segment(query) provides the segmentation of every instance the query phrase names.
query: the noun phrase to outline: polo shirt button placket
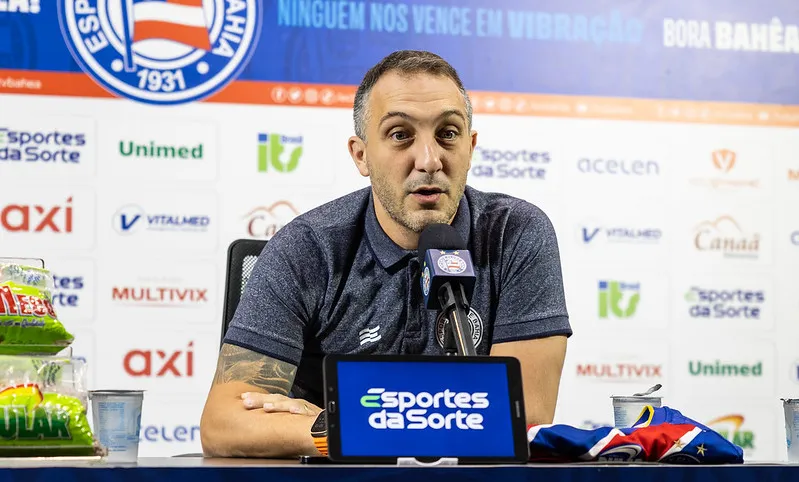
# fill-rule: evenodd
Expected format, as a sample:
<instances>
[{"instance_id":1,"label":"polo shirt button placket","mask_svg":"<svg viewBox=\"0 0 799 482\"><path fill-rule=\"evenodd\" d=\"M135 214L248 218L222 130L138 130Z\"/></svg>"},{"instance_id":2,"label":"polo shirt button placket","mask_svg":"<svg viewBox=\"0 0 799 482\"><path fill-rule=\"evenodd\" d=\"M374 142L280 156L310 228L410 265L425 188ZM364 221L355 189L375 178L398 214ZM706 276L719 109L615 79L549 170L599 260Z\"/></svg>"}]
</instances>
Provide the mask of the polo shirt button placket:
<instances>
[{"instance_id":1,"label":"polo shirt button placket","mask_svg":"<svg viewBox=\"0 0 799 482\"><path fill-rule=\"evenodd\" d=\"M424 309L422 305L421 289L419 285L420 272L418 258L412 257L409 261L407 270L408 284L407 296L406 297L407 307L406 311L408 318L405 322L405 336L403 352L407 354L417 354L421 353L424 347L424 341L422 337L421 320L420 312Z\"/></svg>"}]
</instances>

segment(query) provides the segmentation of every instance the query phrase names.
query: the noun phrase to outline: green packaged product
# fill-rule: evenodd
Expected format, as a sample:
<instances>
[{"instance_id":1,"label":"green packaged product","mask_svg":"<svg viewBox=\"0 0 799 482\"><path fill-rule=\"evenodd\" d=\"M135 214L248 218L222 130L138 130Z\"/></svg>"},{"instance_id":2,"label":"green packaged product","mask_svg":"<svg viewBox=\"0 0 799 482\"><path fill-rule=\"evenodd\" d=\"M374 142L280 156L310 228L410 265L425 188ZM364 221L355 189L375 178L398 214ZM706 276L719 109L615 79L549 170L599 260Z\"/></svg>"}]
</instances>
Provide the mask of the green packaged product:
<instances>
[{"instance_id":1,"label":"green packaged product","mask_svg":"<svg viewBox=\"0 0 799 482\"><path fill-rule=\"evenodd\" d=\"M72 342L73 336L68 332L57 318L52 302L53 278L49 271L39 268L8 264L0 264L0 354L45 353L57 353Z\"/></svg>"},{"instance_id":2,"label":"green packaged product","mask_svg":"<svg viewBox=\"0 0 799 482\"><path fill-rule=\"evenodd\" d=\"M89 456L97 454L97 450L87 418L85 405L79 398L56 393L42 393L38 384L25 384L6 388L0 392L0 456Z\"/></svg>"}]
</instances>

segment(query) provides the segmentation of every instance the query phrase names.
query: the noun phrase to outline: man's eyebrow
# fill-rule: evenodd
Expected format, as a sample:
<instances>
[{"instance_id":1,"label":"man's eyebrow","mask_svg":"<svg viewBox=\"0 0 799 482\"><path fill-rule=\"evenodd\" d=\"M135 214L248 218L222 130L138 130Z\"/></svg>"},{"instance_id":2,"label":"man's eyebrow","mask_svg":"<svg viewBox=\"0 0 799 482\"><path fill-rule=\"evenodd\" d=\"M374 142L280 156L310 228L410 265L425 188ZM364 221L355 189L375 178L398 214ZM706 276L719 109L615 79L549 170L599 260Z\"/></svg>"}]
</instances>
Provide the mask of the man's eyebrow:
<instances>
[{"instance_id":1,"label":"man's eyebrow","mask_svg":"<svg viewBox=\"0 0 799 482\"><path fill-rule=\"evenodd\" d=\"M417 120L416 118L404 112L398 111L390 111L380 118L379 125L382 125L385 121L395 117L399 117L406 120L413 121ZM466 119L461 111L457 109L449 109L444 111L437 116L435 120L439 120L453 115L460 117L465 123Z\"/></svg>"}]
</instances>

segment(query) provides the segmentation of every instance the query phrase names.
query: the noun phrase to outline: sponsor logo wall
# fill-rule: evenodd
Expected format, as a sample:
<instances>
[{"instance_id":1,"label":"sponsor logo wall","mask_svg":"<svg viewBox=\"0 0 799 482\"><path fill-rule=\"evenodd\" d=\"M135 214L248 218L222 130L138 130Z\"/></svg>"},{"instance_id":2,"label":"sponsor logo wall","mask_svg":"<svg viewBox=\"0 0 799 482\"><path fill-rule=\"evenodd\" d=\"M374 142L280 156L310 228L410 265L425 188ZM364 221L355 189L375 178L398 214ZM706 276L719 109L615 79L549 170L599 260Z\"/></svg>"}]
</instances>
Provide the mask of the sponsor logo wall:
<instances>
[{"instance_id":1,"label":"sponsor logo wall","mask_svg":"<svg viewBox=\"0 0 799 482\"><path fill-rule=\"evenodd\" d=\"M742 38L737 32L760 32L765 24L733 1L724 12L685 1L625 8L623 36L580 28L596 19L605 26L621 1L577 2L574 12L559 16L560 3L546 0L532 12L524 2L500 0L457 11L471 28L441 22L452 15L412 16L387 24L377 1L327 24L289 7L297 2L184 2L179 16L166 2L0 0L0 256L43 257L55 275L54 305L59 317L76 336L74 355L88 360L90 388L146 388L141 455L165 456L199 451L199 418L215 366L219 342L227 247L236 238L270 239L291 220L321 204L370 184L360 176L347 152L355 87L368 67L392 49L411 45L439 52L457 67L471 93L478 139L469 170L469 185L535 202L550 217L558 236L569 313L574 330L564 368L556 420L585 428L613 422L610 395L628 395L662 382L664 403L720 431L745 449L748 461L785 458L779 399L799 394L799 304L799 209L799 98L790 86L799 67L796 55L772 56L770 52L799 53L797 18L777 17L794 6L785 0L767 0L762 18L779 18L786 36ZM344 26L362 35L362 47L344 51ZM376 343L381 323L371 324L355 343ZM534 45L543 69L520 65ZM540 28L565 21L574 28ZM132 20L130 32L123 28L122 13ZM572 68L560 67L567 48ZM471 58L452 46L469 45Z\"/></svg>"}]
</instances>

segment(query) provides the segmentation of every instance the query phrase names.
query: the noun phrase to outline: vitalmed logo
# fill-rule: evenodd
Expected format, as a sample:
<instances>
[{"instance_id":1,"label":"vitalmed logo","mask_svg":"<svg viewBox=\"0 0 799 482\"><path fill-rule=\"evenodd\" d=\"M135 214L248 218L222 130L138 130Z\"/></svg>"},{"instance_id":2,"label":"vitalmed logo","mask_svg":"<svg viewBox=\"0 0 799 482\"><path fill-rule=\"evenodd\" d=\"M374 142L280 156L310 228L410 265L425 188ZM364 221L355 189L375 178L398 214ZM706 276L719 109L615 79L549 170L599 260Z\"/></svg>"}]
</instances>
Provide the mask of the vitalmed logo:
<instances>
[{"instance_id":1,"label":"vitalmed logo","mask_svg":"<svg viewBox=\"0 0 799 482\"><path fill-rule=\"evenodd\" d=\"M689 306L689 315L694 318L726 320L753 319L759 320L761 316L761 310L766 300L764 290L718 289L714 289L703 287L692 287L685 295L685 299Z\"/></svg>"},{"instance_id":2,"label":"vitalmed logo","mask_svg":"<svg viewBox=\"0 0 799 482\"><path fill-rule=\"evenodd\" d=\"M584 225L580 227L580 235L581 239L584 244L596 244L600 242L604 242L616 244L656 244L662 239L662 230L649 227Z\"/></svg>"},{"instance_id":3,"label":"vitalmed logo","mask_svg":"<svg viewBox=\"0 0 799 482\"><path fill-rule=\"evenodd\" d=\"M28 14L38 14L41 10L41 0L0 0L0 13L4 12Z\"/></svg>"},{"instance_id":4,"label":"vitalmed logo","mask_svg":"<svg viewBox=\"0 0 799 482\"><path fill-rule=\"evenodd\" d=\"M258 153L257 160L258 172L270 172L287 173L292 172L297 168L303 153L303 136L291 136L275 133L258 133Z\"/></svg>"},{"instance_id":5,"label":"vitalmed logo","mask_svg":"<svg viewBox=\"0 0 799 482\"><path fill-rule=\"evenodd\" d=\"M617 281L610 281L600 280L598 286L599 295L598 306L599 317L605 319L609 318L622 319L630 318L635 315L641 296L640 294L641 286L638 282L634 283Z\"/></svg>"},{"instance_id":6,"label":"vitalmed logo","mask_svg":"<svg viewBox=\"0 0 799 482\"><path fill-rule=\"evenodd\" d=\"M476 146L473 154L472 161L471 175L484 178L533 180L545 180L548 167L551 161L551 156L550 152L522 149L518 150Z\"/></svg>"},{"instance_id":7,"label":"vitalmed logo","mask_svg":"<svg viewBox=\"0 0 799 482\"><path fill-rule=\"evenodd\" d=\"M115 230L120 234L127 235L133 234L143 231L176 232L207 232L210 222L210 217L206 215L200 215L193 213L146 213L141 207L134 205L129 205L123 207L115 213L113 221Z\"/></svg>"},{"instance_id":8,"label":"vitalmed logo","mask_svg":"<svg viewBox=\"0 0 799 482\"><path fill-rule=\"evenodd\" d=\"M434 393L422 392L388 391L384 388L370 388L360 400L361 406L372 409L381 409L370 414L368 420L371 427L377 429L438 429L482 430L484 418L480 411L489 407L488 392L454 392L447 389L442 392Z\"/></svg>"},{"instance_id":9,"label":"vitalmed logo","mask_svg":"<svg viewBox=\"0 0 799 482\"><path fill-rule=\"evenodd\" d=\"M761 377L763 373L762 360L752 364L746 364L726 363L719 360L709 361L693 360L688 363L688 371L691 376L702 377Z\"/></svg>"},{"instance_id":10,"label":"vitalmed logo","mask_svg":"<svg viewBox=\"0 0 799 482\"><path fill-rule=\"evenodd\" d=\"M145 286L112 286L112 300L116 303L124 304L128 306L190 308L204 307L208 304L208 288L177 286L166 283L160 283L156 280Z\"/></svg>"},{"instance_id":11,"label":"vitalmed logo","mask_svg":"<svg viewBox=\"0 0 799 482\"><path fill-rule=\"evenodd\" d=\"M183 145L159 144L152 140L140 144L130 140L119 140L119 154L124 157L139 158L168 159L195 159L200 160L204 159L204 144L200 143L196 145Z\"/></svg>"},{"instance_id":12,"label":"vitalmed logo","mask_svg":"<svg viewBox=\"0 0 799 482\"><path fill-rule=\"evenodd\" d=\"M578 160L577 165L578 171L587 174L644 177L659 176L660 172L659 164L657 161L644 159L620 159L590 158L586 157Z\"/></svg>"},{"instance_id":13,"label":"vitalmed logo","mask_svg":"<svg viewBox=\"0 0 799 482\"><path fill-rule=\"evenodd\" d=\"M256 208L245 215L246 229L250 237L261 239L271 239L275 234L278 231L294 218L300 214L296 207L288 201L282 200L270 205Z\"/></svg>"},{"instance_id":14,"label":"vitalmed logo","mask_svg":"<svg viewBox=\"0 0 799 482\"><path fill-rule=\"evenodd\" d=\"M743 187L758 188L760 183L759 179L746 179L736 177L736 164L738 160L738 156L736 152L728 149L718 149L710 153L710 162L716 175L708 178L695 178L690 180L691 184L713 188L726 187L731 187L736 188Z\"/></svg>"},{"instance_id":15,"label":"vitalmed logo","mask_svg":"<svg viewBox=\"0 0 799 482\"><path fill-rule=\"evenodd\" d=\"M694 237L694 248L700 252L719 255L725 258L758 258L760 250L760 233L746 232L733 217L725 215L713 220L703 222L696 226Z\"/></svg>"},{"instance_id":16,"label":"vitalmed logo","mask_svg":"<svg viewBox=\"0 0 799 482\"><path fill-rule=\"evenodd\" d=\"M662 365L658 364L618 363L583 363L576 366L576 376L581 377L617 381L637 381L643 379L662 377Z\"/></svg>"},{"instance_id":17,"label":"vitalmed logo","mask_svg":"<svg viewBox=\"0 0 799 482\"><path fill-rule=\"evenodd\" d=\"M161 349L134 349L126 353L123 359L123 368L128 375L135 377L159 378L163 377L174 378L188 378L194 376L194 368L193 341L189 341L186 349L169 352Z\"/></svg>"},{"instance_id":18,"label":"vitalmed logo","mask_svg":"<svg viewBox=\"0 0 799 482\"><path fill-rule=\"evenodd\" d=\"M68 197L62 205L19 204L11 204L4 206L0 205L0 228L9 232L40 233L46 232L51 233L72 233L73 227L73 216L72 197Z\"/></svg>"},{"instance_id":19,"label":"vitalmed logo","mask_svg":"<svg viewBox=\"0 0 799 482\"><path fill-rule=\"evenodd\" d=\"M0 126L0 162L30 162L80 164L86 142L86 134L82 132L72 132L53 129L44 131L22 130L11 127Z\"/></svg>"},{"instance_id":20,"label":"vitalmed logo","mask_svg":"<svg viewBox=\"0 0 799 482\"><path fill-rule=\"evenodd\" d=\"M744 428L744 417L739 414L733 414L720 417L712 420L705 424L710 428L718 432L721 436L744 449L755 449L754 445L755 437L753 432Z\"/></svg>"}]
</instances>

